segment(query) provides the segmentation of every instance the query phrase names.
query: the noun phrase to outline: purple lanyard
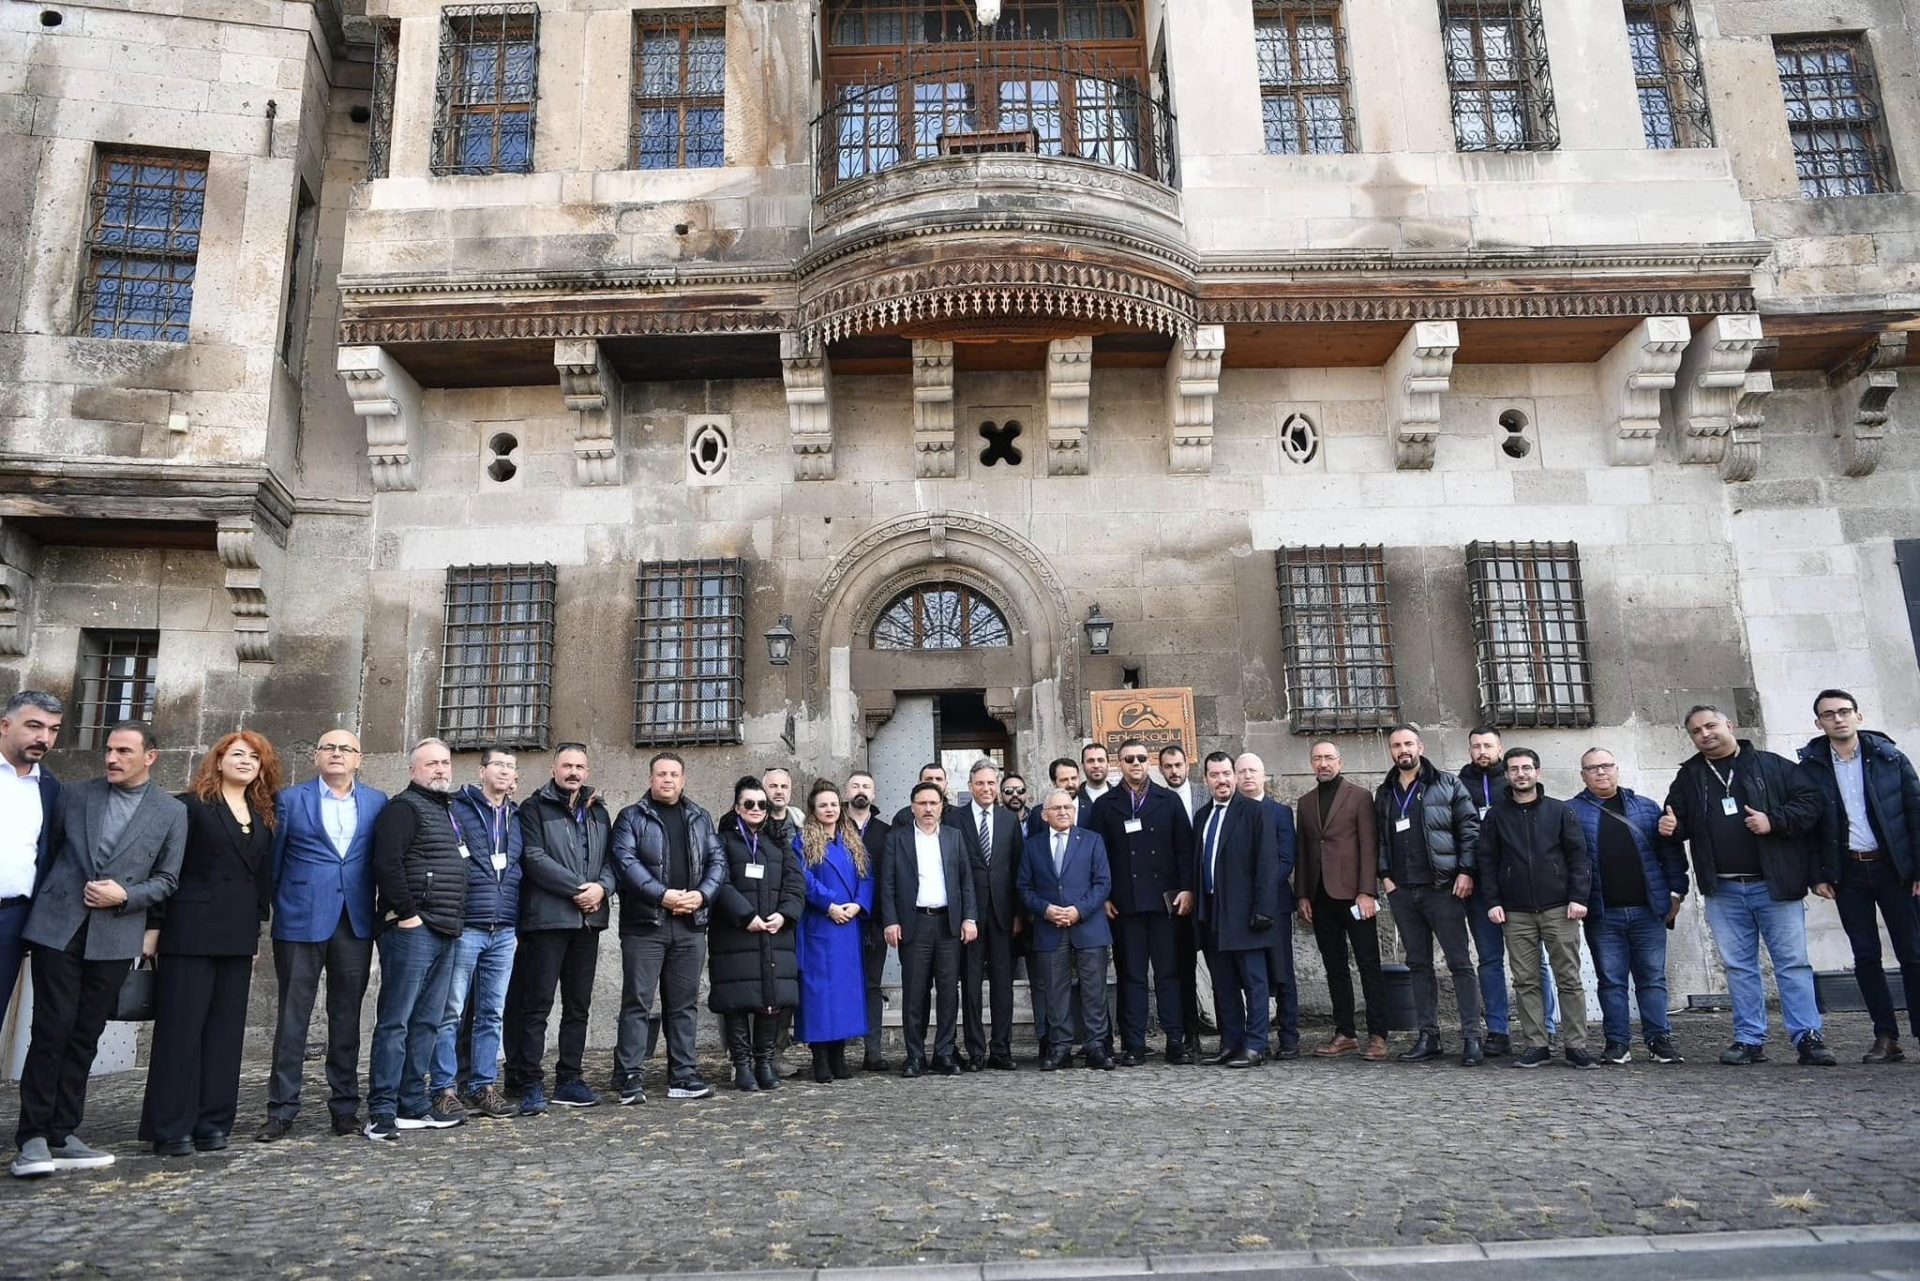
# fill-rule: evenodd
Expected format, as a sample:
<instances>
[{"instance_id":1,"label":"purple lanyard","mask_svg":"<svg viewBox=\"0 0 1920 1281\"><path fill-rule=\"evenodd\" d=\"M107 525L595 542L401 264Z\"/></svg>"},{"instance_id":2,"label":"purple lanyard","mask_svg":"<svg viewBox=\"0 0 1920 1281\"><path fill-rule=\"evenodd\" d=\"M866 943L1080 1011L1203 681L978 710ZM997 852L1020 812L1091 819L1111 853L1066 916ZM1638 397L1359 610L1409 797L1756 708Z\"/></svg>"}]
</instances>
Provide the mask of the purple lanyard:
<instances>
[{"instance_id":1,"label":"purple lanyard","mask_svg":"<svg viewBox=\"0 0 1920 1281\"><path fill-rule=\"evenodd\" d=\"M464 847L466 843L461 827L449 804L447 813L450 823L455 831L458 844Z\"/></svg>"},{"instance_id":2,"label":"purple lanyard","mask_svg":"<svg viewBox=\"0 0 1920 1281\"><path fill-rule=\"evenodd\" d=\"M1398 803L1400 817L1404 819L1412 800L1419 794L1422 784L1416 782ZM1394 791L1398 791L1397 784Z\"/></svg>"},{"instance_id":3,"label":"purple lanyard","mask_svg":"<svg viewBox=\"0 0 1920 1281\"><path fill-rule=\"evenodd\" d=\"M1483 798L1486 807L1490 808L1491 803L1490 790L1490 779L1488 775L1482 774Z\"/></svg>"},{"instance_id":4,"label":"purple lanyard","mask_svg":"<svg viewBox=\"0 0 1920 1281\"><path fill-rule=\"evenodd\" d=\"M1131 816L1137 819L1140 812L1150 793L1150 787L1135 794L1129 784L1128 789L1131 808Z\"/></svg>"},{"instance_id":5,"label":"purple lanyard","mask_svg":"<svg viewBox=\"0 0 1920 1281\"><path fill-rule=\"evenodd\" d=\"M747 838L750 850L750 862L756 864L762 863L761 858L758 852L758 835L749 831Z\"/></svg>"}]
</instances>

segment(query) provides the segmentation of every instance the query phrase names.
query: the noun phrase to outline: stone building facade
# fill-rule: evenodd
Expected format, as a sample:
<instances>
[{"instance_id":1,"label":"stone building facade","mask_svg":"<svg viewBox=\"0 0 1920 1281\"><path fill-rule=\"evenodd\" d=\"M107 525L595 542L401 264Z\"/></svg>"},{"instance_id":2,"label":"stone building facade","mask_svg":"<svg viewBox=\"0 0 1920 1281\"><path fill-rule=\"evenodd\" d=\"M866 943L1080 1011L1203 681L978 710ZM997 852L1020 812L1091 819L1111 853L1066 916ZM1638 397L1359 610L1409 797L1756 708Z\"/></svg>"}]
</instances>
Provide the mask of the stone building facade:
<instances>
[{"instance_id":1,"label":"stone building facade","mask_svg":"<svg viewBox=\"0 0 1920 1281\"><path fill-rule=\"evenodd\" d=\"M1580 749L1608 745L1633 786L1659 792L1688 748L1677 721L1692 702L1719 702L1768 747L1804 741L1819 687L1854 689L1874 726L1920 740L1920 466L1899 384L1920 302L1916 25L1902 0L1835 0L1817 11L1767 0L1006 0L994 26L961 0L565 0L448 7L422 0L9 0L0 18L0 513L0 682L76 695L60 769L85 774L91 726L151 703L175 783L217 734L245 722L304 759L321 729L359 725L371 779L396 785L419 736L517 742L530 785L556 741L588 742L600 785L631 800L658 746L687 754L699 800L721 806L734 775L790 758L804 776L988 750L1033 776L1081 742L1093 689L1192 686L1203 749L1259 750L1288 797L1304 789L1310 739L1329 734L1369 783L1385 765L1380 728L1412 719L1449 767L1483 718L1544 754L1550 791L1572 791ZM1674 956L1676 994L1715 987L1703 925L1691 919ZM1095 608L1113 624L1109 653L1092 654L1083 622ZM794 633L792 662L770 663L768 631ZM1846 961L1836 924L1815 959Z\"/></svg>"}]
</instances>

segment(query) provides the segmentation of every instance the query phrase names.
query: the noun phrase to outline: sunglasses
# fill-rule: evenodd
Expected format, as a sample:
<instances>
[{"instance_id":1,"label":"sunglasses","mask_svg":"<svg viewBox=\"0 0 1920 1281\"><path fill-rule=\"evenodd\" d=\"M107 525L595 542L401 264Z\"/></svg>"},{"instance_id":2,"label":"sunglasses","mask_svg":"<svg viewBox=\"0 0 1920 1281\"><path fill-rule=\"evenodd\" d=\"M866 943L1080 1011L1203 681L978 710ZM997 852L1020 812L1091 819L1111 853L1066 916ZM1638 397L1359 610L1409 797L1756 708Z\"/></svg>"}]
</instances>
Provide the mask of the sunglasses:
<instances>
[{"instance_id":1,"label":"sunglasses","mask_svg":"<svg viewBox=\"0 0 1920 1281\"><path fill-rule=\"evenodd\" d=\"M1138 755L1136 756L1124 756L1120 758L1122 763L1137 764L1143 764L1147 762L1149 757L1145 755Z\"/></svg>"},{"instance_id":2,"label":"sunglasses","mask_svg":"<svg viewBox=\"0 0 1920 1281\"><path fill-rule=\"evenodd\" d=\"M765 811L768 807L768 802L764 800L745 799L739 802L740 809L752 811Z\"/></svg>"},{"instance_id":3,"label":"sunglasses","mask_svg":"<svg viewBox=\"0 0 1920 1281\"><path fill-rule=\"evenodd\" d=\"M1008 787L1003 789L1003 794L1013 796L1022 796L1026 794L1026 789L1022 787Z\"/></svg>"}]
</instances>

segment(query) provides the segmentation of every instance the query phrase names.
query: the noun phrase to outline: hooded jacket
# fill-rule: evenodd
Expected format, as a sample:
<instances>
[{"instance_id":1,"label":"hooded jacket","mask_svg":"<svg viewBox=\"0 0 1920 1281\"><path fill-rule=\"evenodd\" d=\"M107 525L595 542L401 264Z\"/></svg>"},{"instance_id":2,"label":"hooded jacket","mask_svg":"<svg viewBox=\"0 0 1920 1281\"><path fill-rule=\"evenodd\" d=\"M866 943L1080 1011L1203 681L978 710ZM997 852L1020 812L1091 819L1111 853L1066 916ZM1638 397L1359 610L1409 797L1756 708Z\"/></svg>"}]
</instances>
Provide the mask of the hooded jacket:
<instances>
[{"instance_id":1,"label":"hooded jacket","mask_svg":"<svg viewBox=\"0 0 1920 1281\"><path fill-rule=\"evenodd\" d=\"M1869 822L1881 850L1887 853L1901 880L1920 883L1920 852L1913 843L1920 834L1920 779L1913 764L1886 734L1862 729L1858 734L1856 751L1861 755ZM1834 883L1846 865L1850 832L1833 765L1830 742L1824 735L1815 738L1797 753L1802 767L1820 789L1826 806L1818 840L1821 862Z\"/></svg>"}]
</instances>

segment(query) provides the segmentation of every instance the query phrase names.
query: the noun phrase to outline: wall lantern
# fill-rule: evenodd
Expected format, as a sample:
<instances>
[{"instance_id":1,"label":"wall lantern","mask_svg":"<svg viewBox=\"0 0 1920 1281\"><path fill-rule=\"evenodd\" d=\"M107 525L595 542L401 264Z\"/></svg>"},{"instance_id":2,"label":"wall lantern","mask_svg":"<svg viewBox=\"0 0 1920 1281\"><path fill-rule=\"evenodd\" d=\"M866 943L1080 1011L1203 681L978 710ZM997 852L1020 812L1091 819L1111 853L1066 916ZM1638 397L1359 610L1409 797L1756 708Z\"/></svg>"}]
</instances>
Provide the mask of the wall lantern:
<instances>
[{"instance_id":1,"label":"wall lantern","mask_svg":"<svg viewBox=\"0 0 1920 1281\"><path fill-rule=\"evenodd\" d=\"M1095 603L1090 609L1089 616L1084 625L1088 637L1090 654L1097 656L1108 655L1113 626L1113 622L1101 613L1099 605Z\"/></svg>"},{"instance_id":2,"label":"wall lantern","mask_svg":"<svg viewBox=\"0 0 1920 1281\"><path fill-rule=\"evenodd\" d=\"M770 665L785 666L790 663L797 635L791 629L791 614L781 614L775 626L764 633Z\"/></svg>"}]
</instances>

